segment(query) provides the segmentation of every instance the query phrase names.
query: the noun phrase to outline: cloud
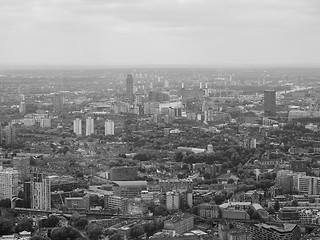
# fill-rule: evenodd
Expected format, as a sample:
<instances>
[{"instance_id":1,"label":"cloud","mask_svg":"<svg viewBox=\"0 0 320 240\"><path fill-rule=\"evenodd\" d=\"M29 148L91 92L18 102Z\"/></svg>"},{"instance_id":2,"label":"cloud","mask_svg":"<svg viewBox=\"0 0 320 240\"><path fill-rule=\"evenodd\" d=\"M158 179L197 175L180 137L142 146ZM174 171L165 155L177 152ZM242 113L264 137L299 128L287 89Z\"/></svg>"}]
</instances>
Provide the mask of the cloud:
<instances>
[{"instance_id":1,"label":"cloud","mask_svg":"<svg viewBox=\"0 0 320 240\"><path fill-rule=\"evenodd\" d=\"M248 63L281 61L282 62L320 62L319 50L315 48L320 39L318 31L320 24L320 2L316 0L160 0L1 0L0 17L0 51L6 53L6 59L0 60L1 64L28 62L35 64L41 63L86 64L171 63L206 64L248 62Z\"/></svg>"}]
</instances>

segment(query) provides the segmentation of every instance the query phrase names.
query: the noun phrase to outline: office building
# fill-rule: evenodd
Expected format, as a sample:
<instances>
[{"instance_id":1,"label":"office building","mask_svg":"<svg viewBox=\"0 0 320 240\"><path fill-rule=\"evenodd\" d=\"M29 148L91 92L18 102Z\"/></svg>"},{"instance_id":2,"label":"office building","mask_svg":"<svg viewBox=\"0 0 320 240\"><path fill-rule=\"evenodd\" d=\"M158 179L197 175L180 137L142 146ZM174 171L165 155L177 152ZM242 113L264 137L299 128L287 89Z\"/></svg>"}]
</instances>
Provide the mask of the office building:
<instances>
[{"instance_id":1,"label":"office building","mask_svg":"<svg viewBox=\"0 0 320 240\"><path fill-rule=\"evenodd\" d=\"M61 93L57 94L55 94L53 100L53 111L57 113L60 113L63 109L63 102L64 104L63 94Z\"/></svg>"},{"instance_id":2,"label":"office building","mask_svg":"<svg viewBox=\"0 0 320 240\"><path fill-rule=\"evenodd\" d=\"M24 183L24 192L25 196L24 198L27 209L28 208L40 210L50 210L51 208L51 183L49 178L43 174L41 173L32 173L31 176L30 181Z\"/></svg>"},{"instance_id":3,"label":"office building","mask_svg":"<svg viewBox=\"0 0 320 240\"><path fill-rule=\"evenodd\" d=\"M122 197L113 195L106 195L104 198L104 208L108 210L112 210L117 212L120 213L127 213L128 207L128 203L129 199L127 198Z\"/></svg>"},{"instance_id":4,"label":"office building","mask_svg":"<svg viewBox=\"0 0 320 240\"><path fill-rule=\"evenodd\" d=\"M173 191L171 192L167 192L166 195L166 208L169 210L176 210L180 209L181 204L181 200L179 192Z\"/></svg>"},{"instance_id":5,"label":"office building","mask_svg":"<svg viewBox=\"0 0 320 240\"><path fill-rule=\"evenodd\" d=\"M214 218L219 218L220 213L219 215L220 210L219 205L207 203L203 203L198 206L198 213L200 217L208 219L207 218L211 219Z\"/></svg>"},{"instance_id":6,"label":"office building","mask_svg":"<svg viewBox=\"0 0 320 240\"><path fill-rule=\"evenodd\" d=\"M3 199L8 199L6 198L13 199L11 198L18 195L18 171L14 170L0 170L0 200Z\"/></svg>"},{"instance_id":7,"label":"office building","mask_svg":"<svg viewBox=\"0 0 320 240\"><path fill-rule=\"evenodd\" d=\"M113 181L112 183L113 185L112 190L113 188L114 195L127 198L131 198L138 197L141 195L141 191L146 190L147 190L147 182L145 181Z\"/></svg>"},{"instance_id":8,"label":"office building","mask_svg":"<svg viewBox=\"0 0 320 240\"><path fill-rule=\"evenodd\" d=\"M302 194L316 195L320 194L320 179L319 177L306 176L298 178L298 191Z\"/></svg>"},{"instance_id":9,"label":"office building","mask_svg":"<svg viewBox=\"0 0 320 240\"><path fill-rule=\"evenodd\" d=\"M164 227L163 231L168 233L173 232L173 235L185 233L185 232L189 231L194 228L194 216L190 214L184 213L186 214L178 215L173 215L171 219L164 221Z\"/></svg>"},{"instance_id":10,"label":"office building","mask_svg":"<svg viewBox=\"0 0 320 240\"><path fill-rule=\"evenodd\" d=\"M110 120L109 120L105 122L105 135L114 135L114 122Z\"/></svg>"},{"instance_id":11,"label":"office building","mask_svg":"<svg viewBox=\"0 0 320 240\"><path fill-rule=\"evenodd\" d=\"M16 129L14 125L12 124L7 125L4 129L5 137L5 143L8 145L16 143Z\"/></svg>"},{"instance_id":12,"label":"office building","mask_svg":"<svg viewBox=\"0 0 320 240\"><path fill-rule=\"evenodd\" d=\"M132 74L128 74L126 80L126 96L129 102L132 103L133 103L134 99L133 90L133 79Z\"/></svg>"},{"instance_id":13,"label":"office building","mask_svg":"<svg viewBox=\"0 0 320 240\"><path fill-rule=\"evenodd\" d=\"M88 136L94 133L94 119L90 117L89 116L86 120L86 136Z\"/></svg>"},{"instance_id":14,"label":"office building","mask_svg":"<svg viewBox=\"0 0 320 240\"><path fill-rule=\"evenodd\" d=\"M254 224L252 228L252 234L253 239L268 240L277 240L284 239L296 240L300 239L300 230L297 224L284 223L278 226L265 224L263 223L259 223L261 224Z\"/></svg>"},{"instance_id":15,"label":"office building","mask_svg":"<svg viewBox=\"0 0 320 240\"><path fill-rule=\"evenodd\" d=\"M68 210L90 210L90 208L89 195L82 197L69 197L65 198L65 206L66 206Z\"/></svg>"},{"instance_id":16,"label":"office building","mask_svg":"<svg viewBox=\"0 0 320 240\"><path fill-rule=\"evenodd\" d=\"M265 90L264 93L264 116L266 117L271 116L275 116L276 114L276 91L272 90Z\"/></svg>"},{"instance_id":17,"label":"office building","mask_svg":"<svg viewBox=\"0 0 320 240\"><path fill-rule=\"evenodd\" d=\"M75 130L73 130L76 135L82 135L82 120L78 118L76 118L73 122L73 129Z\"/></svg>"}]
</instances>

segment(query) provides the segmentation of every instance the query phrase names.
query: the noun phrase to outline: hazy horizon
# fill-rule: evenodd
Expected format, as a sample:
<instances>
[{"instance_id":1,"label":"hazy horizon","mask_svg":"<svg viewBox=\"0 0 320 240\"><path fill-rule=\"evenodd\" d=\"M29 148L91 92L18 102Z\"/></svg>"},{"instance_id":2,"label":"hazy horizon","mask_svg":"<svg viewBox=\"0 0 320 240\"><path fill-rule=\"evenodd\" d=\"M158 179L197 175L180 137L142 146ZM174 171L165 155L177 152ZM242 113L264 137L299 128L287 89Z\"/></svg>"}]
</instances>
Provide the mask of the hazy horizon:
<instances>
[{"instance_id":1,"label":"hazy horizon","mask_svg":"<svg viewBox=\"0 0 320 240\"><path fill-rule=\"evenodd\" d=\"M153 0L48 0L44 1L34 0L2 0L0 11L0 66L72 66L89 67L102 66L106 67L169 66L234 68L232 67L320 67L320 34L318 30L320 25L320 1L314 0Z\"/></svg>"}]
</instances>

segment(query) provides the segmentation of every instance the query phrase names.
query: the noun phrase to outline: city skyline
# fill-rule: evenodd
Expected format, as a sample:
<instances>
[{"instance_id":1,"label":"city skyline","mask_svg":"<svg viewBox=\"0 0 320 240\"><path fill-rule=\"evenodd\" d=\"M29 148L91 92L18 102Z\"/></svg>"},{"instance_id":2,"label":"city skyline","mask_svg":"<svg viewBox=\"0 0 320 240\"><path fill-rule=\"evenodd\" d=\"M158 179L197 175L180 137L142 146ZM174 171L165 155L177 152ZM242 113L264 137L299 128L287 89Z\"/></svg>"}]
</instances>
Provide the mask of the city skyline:
<instances>
[{"instance_id":1,"label":"city skyline","mask_svg":"<svg viewBox=\"0 0 320 240\"><path fill-rule=\"evenodd\" d=\"M4 0L0 12L0 25L2 30L0 34L0 50L5 57L0 60L0 65L78 65L83 66L108 65L112 66L135 65L235 66L320 66L320 61L318 43L320 39L320 35L317 30L320 23L319 2L298 0L266 1L243 0L237 1L180 0L168 1L153 0L115 1L50 1L10 1Z\"/></svg>"}]
</instances>

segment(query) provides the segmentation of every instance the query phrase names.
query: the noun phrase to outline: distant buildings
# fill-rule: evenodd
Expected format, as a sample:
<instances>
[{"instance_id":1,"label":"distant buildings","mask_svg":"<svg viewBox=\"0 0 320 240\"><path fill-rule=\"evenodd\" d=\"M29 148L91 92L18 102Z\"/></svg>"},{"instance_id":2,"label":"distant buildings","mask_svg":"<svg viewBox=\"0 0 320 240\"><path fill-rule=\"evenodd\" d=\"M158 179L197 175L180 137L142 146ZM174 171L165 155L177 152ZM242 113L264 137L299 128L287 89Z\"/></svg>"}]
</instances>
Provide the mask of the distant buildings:
<instances>
[{"instance_id":1,"label":"distant buildings","mask_svg":"<svg viewBox=\"0 0 320 240\"><path fill-rule=\"evenodd\" d=\"M65 205L68 209L69 210L90 210L90 207L89 196L85 196L83 197L69 197L65 198Z\"/></svg>"},{"instance_id":2,"label":"distant buildings","mask_svg":"<svg viewBox=\"0 0 320 240\"><path fill-rule=\"evenodd\" d=\"M23 182L29 178L30 170L30 158L28 157L14 157L12 161L13 165L13 169L18 171L18 174L20 182Z\"/></svg>"},{"instance_id":3,"label":"distant buildings","mask_svg":"<svg viewBox=\"0 0 320 240\"><path fill-rule=\"evenodd\" d=\"M138 197L141 195L141 191L143 190L147 190L147 182L145 181L113 181L113 189L114 195L127 198L131 198Z\"/></svg>"},{"instance_id":4,"label":"distant buildings","mask_svg":"<svg viewBox=\"0 0 320 240\"><path fill-rule=\"evenodd\" d=\"M272 90L265 90L264 93L264 116L266 117L271 116L275 116L276 114L276 91Z\"/></svg>"},{"instance_id":5,"label":"distant buildings","mask_svg":"<svg viewBox=\"0 0 320 240\"><path fill-rule=\"evenodd\" d=\"M49 118L43 118L41 119L40 120L40 127L43 128L51 128L51 119Z\"/></svg>"},{"instance_id":6,"label":"distant buildings","mask_svg":"<svg viewBox=\"0 0 320 240\"><path fill-rule=\"evenodd\" d=\"M126 96L129 102L132 103L133 103L134 99L133 90L133 79L132 74L128 74L126 80Z\"/></svg>"},{"instance_id":7,"label":"distant buildings","mask_svg":"<svg viewBox=\"0 0 320 240\"><path fill-rule=\"evenodd\" d=\"M63 97L62 93L58 93L60 94L55 94L53 100L53 111L57 113L60 113L62 111L63 107Z\"/></svg>"},{"instance_id":8,"label":"distant buildings","mask_svg":"<svg viewBox=\"0 0 320 240\"><path fill-rule=\"evenodd\" d=\"M279 226L264 224L265 223L261 223L259 224L254 224L253 227L253 239L267 240L271 240L286 239L296 240L300 239L300 230L298 226L299 225L294 224L284 223Z\"/></svg>"},{"instance_id":9,"label":"distant buildings","mask_svg":"<svg viewBox=\"0 0 320 240\"><path fill-rule=\"evenodd\" d=\"M169 210L176 210L180 209L181 199L180 201L180 196L179 192L173 191L171 192L167 192L166 195L166 208Z\"/></svg>"},{"instance_id":10,"label":"distant buildings","mask_svg":"<svg viewBox=\"0 0 320 240\"><path fill-rule=\"evenodd\" d=\"M26 103L25 102L21 102L19 108L19 113L23 115L27 114L26 113Z\"/></svg>"},{"instance_id":11,"label":"distant buildings","mask_svg":"<svg viewBox=\"0 0 320 240\"><path fill-rule=\"evenodd\" d=\"M89 116L86 120L86 136L89 136L94 133L94 119L90 117Z\"/></svg>"},{"instance_id":12,"label":"distant buildings","mask_svg":"<svg viewBox=\"0 0 320 240\"><path fill-rule=\"evenodd\" d=\"M167 180L159 180L160 191L162 192L166 192L174 190L192 190L194 184L192 179L169 179Z\"/></svg>"},{"instance_id":13,"label":"distant buildings","mask_svg":"<svg viewBox=\"0 0 320 240\"><path fill-rule=\"evenodd\" d=\"M8 145L16 143L16 127L12 124L10 124L8 125L4 128L5 137L6 137L5 143Z\"/></svg>"},{"instance_id":14,"label":"distant buildings","mask_svg":"<svg viewBox=\"0 0 320 240\"><path fill-rule=\"evenodd\" d=\"M110 120L109 120L105 122L105 135L114 135L114 122Z\"/></svg>"},{"instance_id":15,"label":"distant buildings","mask_svg":"<svg viewBox=\"0 0 320 240\"><path fill-rule=\"evenodd\" d=\"M187 213L180 215L175 215L170 219L165 221L164 223L164 227L163 232L169 233L167 234L170 236L175 236L175 235L184 233L193 229L194 227L194 216L190 214L185 214Z\"/></svg>"},{"instance_id":16,"label":"distant buildings","mask_svg":"<svg viewBox=\"0 0 320 240\"><path fill-rule=\"evenodd\" d=\"M11 200L13 196L17 196L18 194L18 171L14 170L0 170L0 200L3 199L7 199L7 198Z\"/></svg>"},{"instance_id":17,"label":"distant buildings","mask_svg":"<svg viewBox=\"0 0 320 240\"><path fill-rule=\"evenodd\" d=\"M78 118L76 118L73 122L73 129L75 130L73 130L76 135L82 135L82 120Z\"/></svg>"}]
</instances>

